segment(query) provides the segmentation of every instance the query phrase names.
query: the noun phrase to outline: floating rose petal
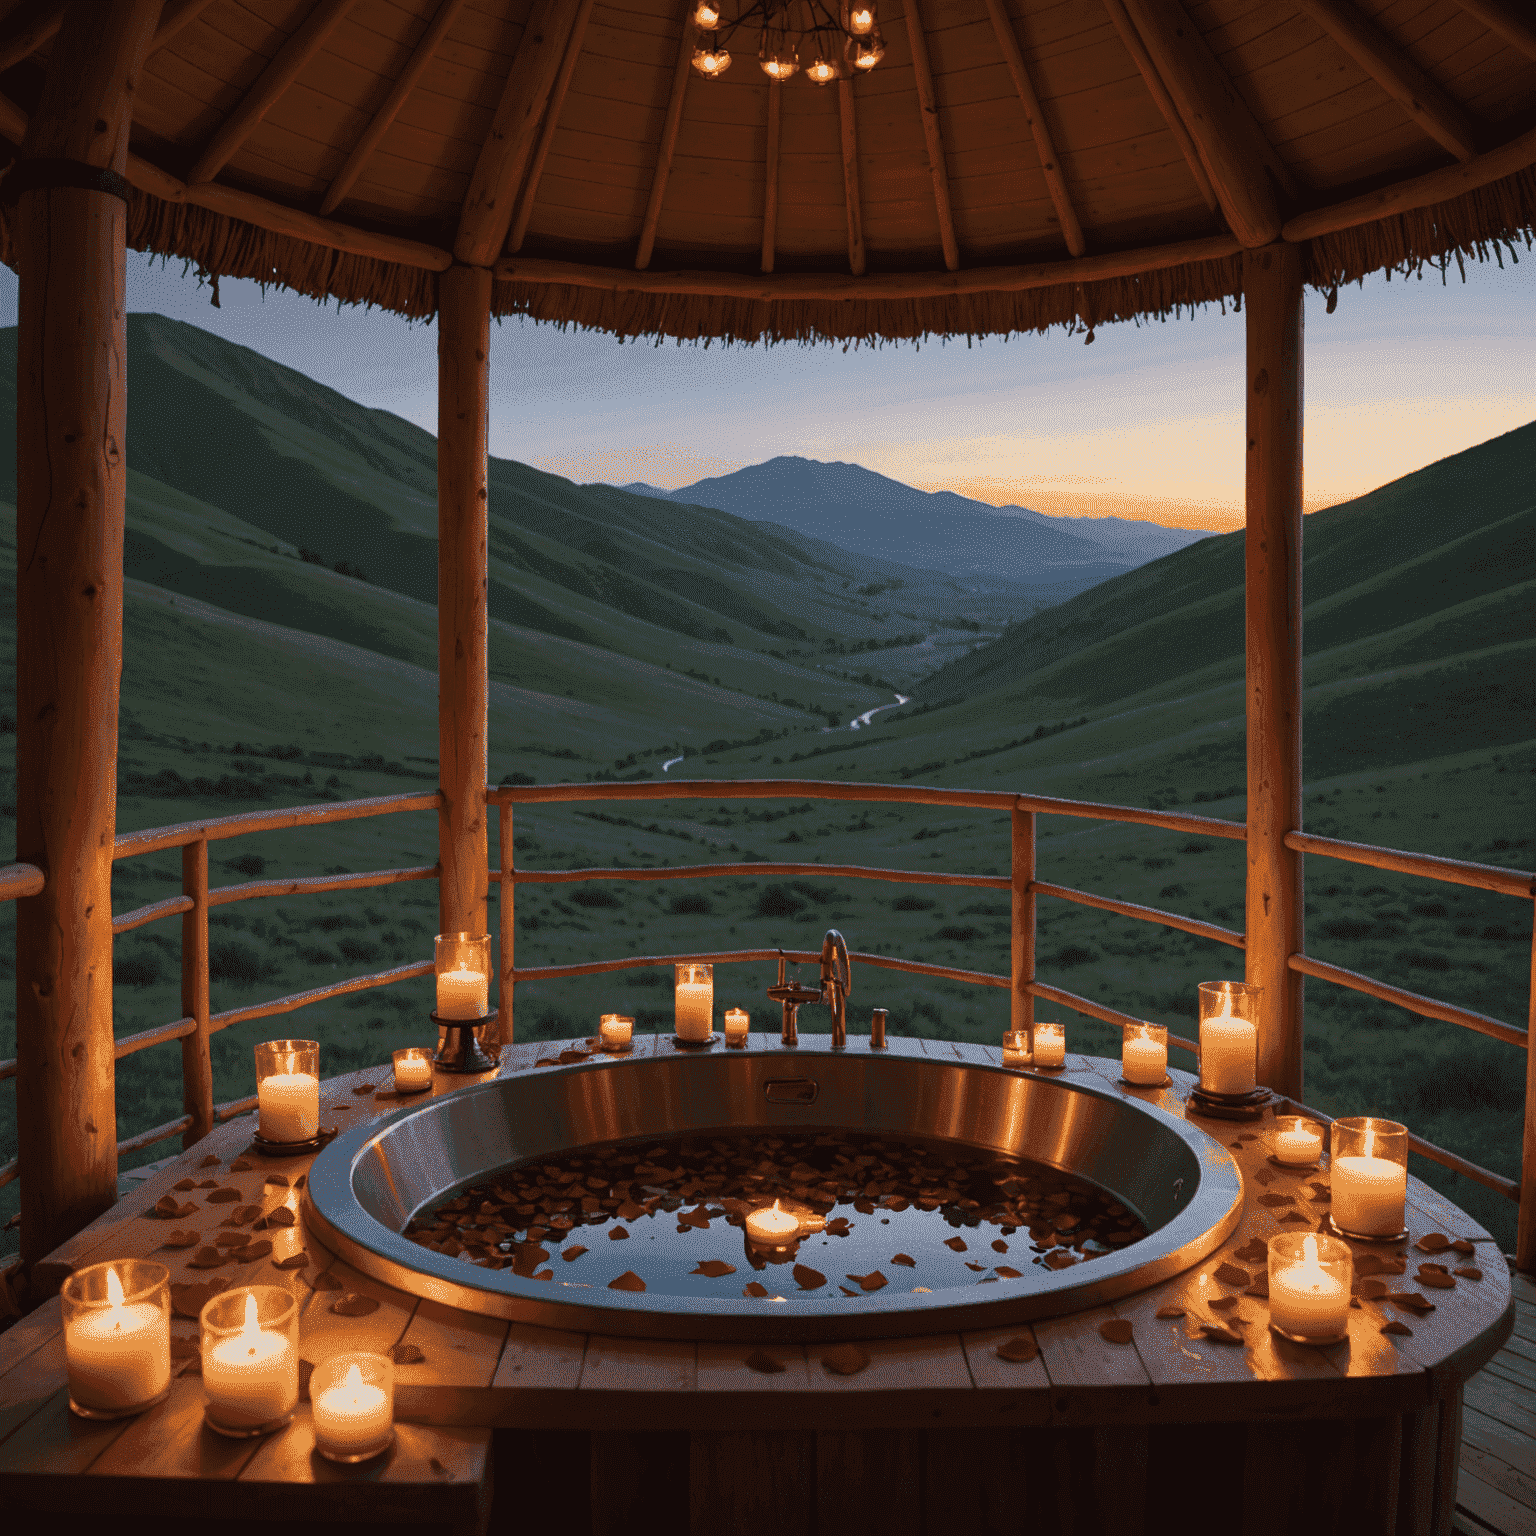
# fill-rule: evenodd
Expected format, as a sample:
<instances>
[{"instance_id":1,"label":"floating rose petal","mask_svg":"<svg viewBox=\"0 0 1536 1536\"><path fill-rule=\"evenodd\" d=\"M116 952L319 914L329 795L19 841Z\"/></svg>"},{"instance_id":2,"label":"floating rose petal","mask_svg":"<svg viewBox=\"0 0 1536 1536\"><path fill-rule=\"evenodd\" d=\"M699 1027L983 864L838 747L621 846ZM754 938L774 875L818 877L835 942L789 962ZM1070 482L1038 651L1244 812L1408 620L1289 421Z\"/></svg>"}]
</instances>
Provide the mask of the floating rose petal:
<instances>
[{"instance_id":1,"label":"floating rose petal","mask_svg":"<svg viewBox=\"0 0 1536 1536\"><path fill-rule=\"evenodd\" d=\"M702 1261L689 1273L712 1278L716 1278L736 1273L736 1267L722 1260L711 1259Z\"/></svg>"},{"instance_id":2,"label":"floating rose petal","mask_svg":"<svg viewBox=\"0 0 1536 1536\"><path fill-rule=\"evenodd\" d=\"M636 1292L642 1292L646 1290L645 1282L632 1271L627 1271L609 1283L608 1288L621 1291Z\"/></svg>"}]
</instances>

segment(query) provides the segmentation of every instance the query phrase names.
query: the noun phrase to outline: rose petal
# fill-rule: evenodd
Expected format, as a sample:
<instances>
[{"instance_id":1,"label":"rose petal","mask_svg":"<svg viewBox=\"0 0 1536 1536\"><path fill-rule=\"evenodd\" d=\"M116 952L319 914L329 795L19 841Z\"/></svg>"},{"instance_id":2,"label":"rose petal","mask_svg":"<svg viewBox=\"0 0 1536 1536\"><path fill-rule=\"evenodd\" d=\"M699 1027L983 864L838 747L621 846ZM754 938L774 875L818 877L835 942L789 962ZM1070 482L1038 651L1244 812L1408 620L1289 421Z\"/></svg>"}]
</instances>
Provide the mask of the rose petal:
<instances>
[{"instance_id":1,"label":"rose petal","mask_svg":"<svg viewBox=\"0 0 1536 1536\"><path fill-rule=\"evenodd\" d=\"M305 1251L301 1250L283 1259L273 1261L273 1268L285 1271L306 1268L311 1262Z\"/></svg>"},{"instance_id":2,"label":"rose petal","mask_svg":"<svg viewBox=\"0 0 1536 1536\"><path fill-rule=\"evenodd\" d=\"M743 1295L755 1298L765 1298L770 1294L766 1287L758 1282L754 1281L748 1283L743 1289Z\"/></svg>"},{"instance_id":3,"label":"rose petal","mask_svg":"<svg viewBox=\"0 0 1536 1536\"><path fill-rule=\"evenodd\" d=\"M711 1259L702 1261L689 1273L712 1278L716 1278L735 1273L737 1267L721 1260Z\"/></svg>"},{"instance_id":4,"label":"rose petal","mask_svg":"<svg viewBox=\"0 0 1536 1536\"><path fill-rule=\"evenodd\" d=\"M775 1374L784 1373L787 1368L784 1363L760 1349L756 1349L747 1356L744 1363L753 1371L764 1374Z\"/></svg>"},{"instance_id":5,"label":"rose petal","mask_svg":"<svg viewBox=\"0 0 1536 1536\"><path fill-rule=\"evenodd\" d=\"M572 1261L589 1251L585 1246L575 1245L561 1250L561 1257L566 1262Z\"/></svg>"},{"instance_id":6,"label":"rose petal","mask_svg":"<svg viewBox=\"0 0 1536 1536\"><path fill-rule=\"evenodd\" d=\"M642 1292L646 1290L645 1282L632 1271L627 1271L609 1283L608 1288L622 1291L637 1292Z\"/></svg>"},{"instance_id":7,"label":"rose petal","mask_svg":"<svg viewBox=\"0 0 1536 1536\"><path fill-rule=\"evenodd\" d=\"M1134 1333L1132 1322L1125 1319L1115 1318L1104 1321L1099 1326L1098 1332L1106 1341L1122 1345L1132 1342Z\"/></svg>"},{"instance_id":8,"label":"rose petal","mask_svg":"<svg viewBox=\"0 0 1536 1536\"><path fill-rule=\"evenodd\" d=\"M915 1268L917 1263L913 1258L903 1253L899 1253L893 1256L891 1262L896 1265Z\"/></svg>"},{"instance_id":9,"label":"rose petal","mask_svg":"<svg viewBox=\"0 0 1536 1536\"><path fill-rule=\"evenodd\" d=\"M1032 1336L1016 1336L999 1345L995 1352L999 1358L1012 1362L1026 1362L1034 1360L1038 1355L1038 1345Z\"/></svg>"},{"instance_id":10,"label":"rose petal","mask_svg":"<svg viewBox=\"0 0 1536 1536\"><path fill-rule=\"evenodd\" d=\"M344 1288L340 1279L328 1271L322 1271L316 1275L311 1283L314 1291L339 1291Z\"/></svg>"},{"instance_id":11,"label":"rose petal","mask_svg":"<svg viewBox=\"0 0 1536 1536\"><path fill-rule=\"evenodd\" d=\"M829 1348L821 1357L821 1362L826 1369L835 1374L846 1376L857 1374L867 1368L870 1363L869 1355L855 1344L846 1343Z\"/></svg>"},{"instance_id":12,"label":"rose petal","mask_svg":"<svg viewBox=\"0 0 1536 1536\"><path fill-rule=\"evenodd\" d=\"M999 1277L1007 1279L1022 1278L1022 1272L1008 1266L1000 1265L996 1267L995 1272Z\"/></svg>"},{"instance_id":13,"label":"rose petal","mask_svg":"<svg viewBox=\"0 0 1536 1536\"><path fill-rule=\"evenodd\" d=\"M356 1293L344 1292L333 1301L330 1311L339 1315L350 1317L360 1317L369 1315L378 1310L381 1303L375 1298Z\"/></svg>"},{"instance_id":14,"label":"rose petal","mask_svg":"<svg viewBox=\"0 0 1536 1536\"><path fill-rule=\"evenodd\" d=\"M198 1234L191 1230L180 1230L172 1232L166 1236L161 1245L163 1248L182 1249L195 1246L199 1240Z\"/></svg>"},{"instance_id":15,"label":"rose petal","mask_svg":"<svg viewBox=\"0 0 1536 1536\"><path fill-rule=\"evenodd\" d=\"M1186 1309L1175 1304L1167 1304L1158 1308L1155 1314L1156 1319L1167 1320L1181 1318L1186 1315Z\"/></svg>"},{"instance_id":16,"label":"rose petal","mask_svg":"<svg viewBox=\"0 0 1536 1536\"><path fill-rule=\"evenodd\" d=\"M414 1344L405 1342L398 1342L390 1347L389 1353L395 1364L416 1364L423 1363L426 1357L420 1348Z\"/></svg>"},{"instance_id":17,"label":"rose petal","mask_svg":"<svg viewBox=\"0 0 1536 1536\"><path fill-rule=\"evenodd\" d=\"M220 1267L228 1261L228 1256L220 1252L212 1246L204 1246L198 1250L194 1257L188 1261L188 1267L196 1269L208 1269Z\"/></svg>"}]
</instances>

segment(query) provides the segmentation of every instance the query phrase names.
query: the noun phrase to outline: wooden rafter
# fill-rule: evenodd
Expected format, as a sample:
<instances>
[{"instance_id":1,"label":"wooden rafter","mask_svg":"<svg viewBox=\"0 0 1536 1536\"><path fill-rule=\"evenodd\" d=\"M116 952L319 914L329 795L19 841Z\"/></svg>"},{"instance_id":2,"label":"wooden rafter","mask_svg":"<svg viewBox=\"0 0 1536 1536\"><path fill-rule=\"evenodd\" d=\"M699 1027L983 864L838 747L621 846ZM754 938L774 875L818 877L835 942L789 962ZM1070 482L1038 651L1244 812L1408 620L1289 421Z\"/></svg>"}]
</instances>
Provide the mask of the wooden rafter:
<instances>
[{"instance_id":1,"label":"wooden rafter","mask_svg":"<svg viewBox=\"0 0 1536 1536\"><path fill-rule=\"evenodd\" d=\"M489 267L499 255L510 227L516 201L578 12L581 0L536 0L508 75L489 134L481 148L461 212L454 250L457 260L468 265Z\"/></svg>"},{"instance_id":2,"label":"wooden rafter","mask_svg":"<svg viewBox=\"0 0 1536 1536\"><path fill-rule=\"evenodd\" d=\"M1390 38L1348 0L1296 0L1302 10L1408 113L1424 132L1463 162L1471 159L1478 153L1478 132L1474 120Z\"/></svg>"},{"instance_id":3,"label":"wooden rafter","mask_svg":"<svg viewBox=\"0 0 1536 1536\"><path fill-rule=\"evenodd\" d=\"M346 198L361 172L445 39L465 0L442 0L433 19L418 41L401 73L327 190L319 209L321 215L329 214Z\"/></svg>"},{"instance_id":4,"label":"wooden rafter","mask_svg":"<svg viewBox=\"0 0 1536 1536\"><path fill-rule=\"evenodd\" d=\"M249 137L307 64L318 53L353 4L355 0L319 0L296 31L286 41L232 113L217 130L188 173L189 184L213 180Z\"/></svg>"},{"instance_id":5,"label":"wooden rafter","mask_svg":"<svg viewBox=\"0 0 1536 1536\"><path fill-rule=\"evenodd\" d=\"M1178 0L1125 0L1125 8L1198 149L1229 226L1244 246L1256 249L1278 238L1282 220L1276 186L1295 195L1290 175Z\"/></svg>"},{"instance_id":6,"label":"wooden rafter","mask_svg":"<svg viewBox=\"0 0 1536 1536\"><path fill-rule=\"evenodd\" d=\"M683 113L694 45L694 26L686 16L683 24L668 104L647 204L638 241L634 265L637 270L645 270L650 262Z\"/></svg>"},{"instance_id":7,"label":"wooden rafter","mask_svg":"<svg viewBox=\"0 0 1536 1536\"><path fill-rule=\"evenodd\" d=\"M904 9L927 154L932 180L935 207L946 269L957 271L960 263L949 192L947 173L928 49L918 0L905 0Z\"/></svg>"},{"instance_id":8,"label":"wooden rafter","mask_svg":"<svg viewBox=\"0 0 1536 1536\"><path fill-rule=\"evenodd\" d=\"M1194 142L1125 9L1122 0L1103 0L1104 6L1184 157L1203 200L1212 212L1219 212L1220 205L1197 147Z\"/></svg>"},{"instance_id":9,"label":"wooden rafter","mask_svg":"<svg viewBox=\"0 0 1536 1536\"><path fill-rule=\"evenodd\" d=\"M544 118L539 138L522 188L505 248L508 253L517 253L525 239L543 172L581 52L595 0L583 0L576 19Z\"/></svg>"},{"instance_id":10,"label":"wooden rafter","mask_svg":"<svg viewBox=\"0 0 1536 1536\"><path fill-rule=\"evenodd\" d=\"M211 4L213 0L169 0L162 12L160 23L148 49L148 54L152 54L165 46L184 28L192 22Z\"/></svg>"},{"instance_id":11,"label":"wooden rafter","mask_svg":"<svg viewBox=\"0 0 1536 1536\"><path fill-rule=\"evenodd\" d=\"M1458 0L1460 7L1488 28L1536 60L1536 23L1516 13L1508 0Z\"/></svg>"},{"instance_id":12,"label":"wooden rafter","mask_svg":"<svg viewBox=\"0 0 1536 1536\"><path fill-rule=\"evenodd\" d=\"M862 211L858 159L858 144L852 81L846 78L838 78L838 98L842 165L843 171L849 266L853 276L862 276L867 268L862 223Z\"/></svg>"},{"instance_id":13,"label":"wooden rafter","mask_svg":"<svg viewBox=\"0 0 1536 1536\"><path fill-rule=\"evenodd\" d=\"M763 274L772 274L775 265L781 124L782 83L770 80L768 84L767 125L765 160L765 191L760 265Z\"/></svg>"},{"instance_id":14,"label":"wooden rafter","mask_svg":"<svg viewBox=\"0 0 1536 1536\"><path fill-rule=\"evenodd\" d=\"M52 0L51 4L42 5L17 26L7 29L0 41L0 72L4 72L29 57L58 32L67 6L67 0Z\"/></svg>"},{"instance_id":15,"label":"wooden rafter","mask_svg":"<svg viewBox=\"0 0 1536 1536\"><path fill-rule=\"evenodd\" d=\"M1037 151L1043 175L1054 206L1066 246L1072 256L1085 254L1086 246L1080 222L1071 202L1062 168L1010 17L1003 0L986 0L993 28L1023 108Z\"/></svg>"}]
</instances>

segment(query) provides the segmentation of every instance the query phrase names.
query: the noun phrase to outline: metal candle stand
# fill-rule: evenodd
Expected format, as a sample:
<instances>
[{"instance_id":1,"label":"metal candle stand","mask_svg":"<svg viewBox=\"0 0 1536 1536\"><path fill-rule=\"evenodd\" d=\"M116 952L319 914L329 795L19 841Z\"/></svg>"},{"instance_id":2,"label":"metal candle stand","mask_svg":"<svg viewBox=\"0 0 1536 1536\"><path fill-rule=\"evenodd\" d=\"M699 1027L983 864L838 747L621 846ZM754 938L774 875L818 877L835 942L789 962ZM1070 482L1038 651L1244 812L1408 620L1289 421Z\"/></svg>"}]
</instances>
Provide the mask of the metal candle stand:
<instances>
[{"instance_id":1,"label":"metal candle stand","mask_svg":"<svg viewBox=\"0 0 1536 1536\"><path fill-rule=\"evenodd\" d=\"M1262 1118L1265 1109L1275 1096L1268 1087L1258 1086L1244 1094L1222 1094L1196 1087L1190 1090L1189 1105L1194 1112L1205 1117L1239 1121L1254 1121Z\"/></svg>"},{"instance_id":2,"label":"metal candle stand","mask_svg":"<svg viewBox=\"0 0 1536 1536\"><path fill-rule=\"evenodd\" d=\"M433 1060L436 1070L463 1075L476 1075L496 1070L500 1061L487 1054L482 1047L482 1042L498 1018L498 1010L493 1009L485 1016L473 1019L445 1019L434 1010L430 1016L438 1031L438 1045Z\"/></svg>"}]
</instances>

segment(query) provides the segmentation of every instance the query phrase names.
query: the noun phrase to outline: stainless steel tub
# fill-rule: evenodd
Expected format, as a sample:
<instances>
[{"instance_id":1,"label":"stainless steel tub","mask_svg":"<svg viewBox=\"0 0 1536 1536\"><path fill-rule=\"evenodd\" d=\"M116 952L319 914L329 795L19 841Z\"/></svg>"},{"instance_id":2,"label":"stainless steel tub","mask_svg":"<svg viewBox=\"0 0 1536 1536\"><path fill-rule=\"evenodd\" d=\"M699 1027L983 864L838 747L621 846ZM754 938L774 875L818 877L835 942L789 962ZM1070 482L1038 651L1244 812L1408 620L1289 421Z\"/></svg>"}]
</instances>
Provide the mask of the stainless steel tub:
<instances>
[{"instance_id":1,"label":"stainless steel tub","mask_svg":"<svg viewBox=\"0 0 1536 1536\"><path fill-rule=\"evenodd\" d=\"M603 1060L492 1081L411 1107L340 1137L316 1159L307 1185L305 1217L321 1240L359 1269L402 1290L468 1310L556 1328L638 1336L751 1341L824 1340L996 1326L1083 1309L1144 1288L1195 1264L1219 1246L1240 1218L1242 1175L1225 1147L1185 1120L1100 1088L956 1062L803 1048L791 1054L757 1052ZM420 1247L400 1234L415 1213L515 1162L609 1140L741 1129L798 1131L812 1127L922 1136L1030 1158L1087 1178L1136 1211L1151 1231L1147 1239L1085 1265L1030 1276L1029 1285L994 1285L781 1302L612 1291L527 1279L466 1264Z\"/></svg>"}]
</instances>

